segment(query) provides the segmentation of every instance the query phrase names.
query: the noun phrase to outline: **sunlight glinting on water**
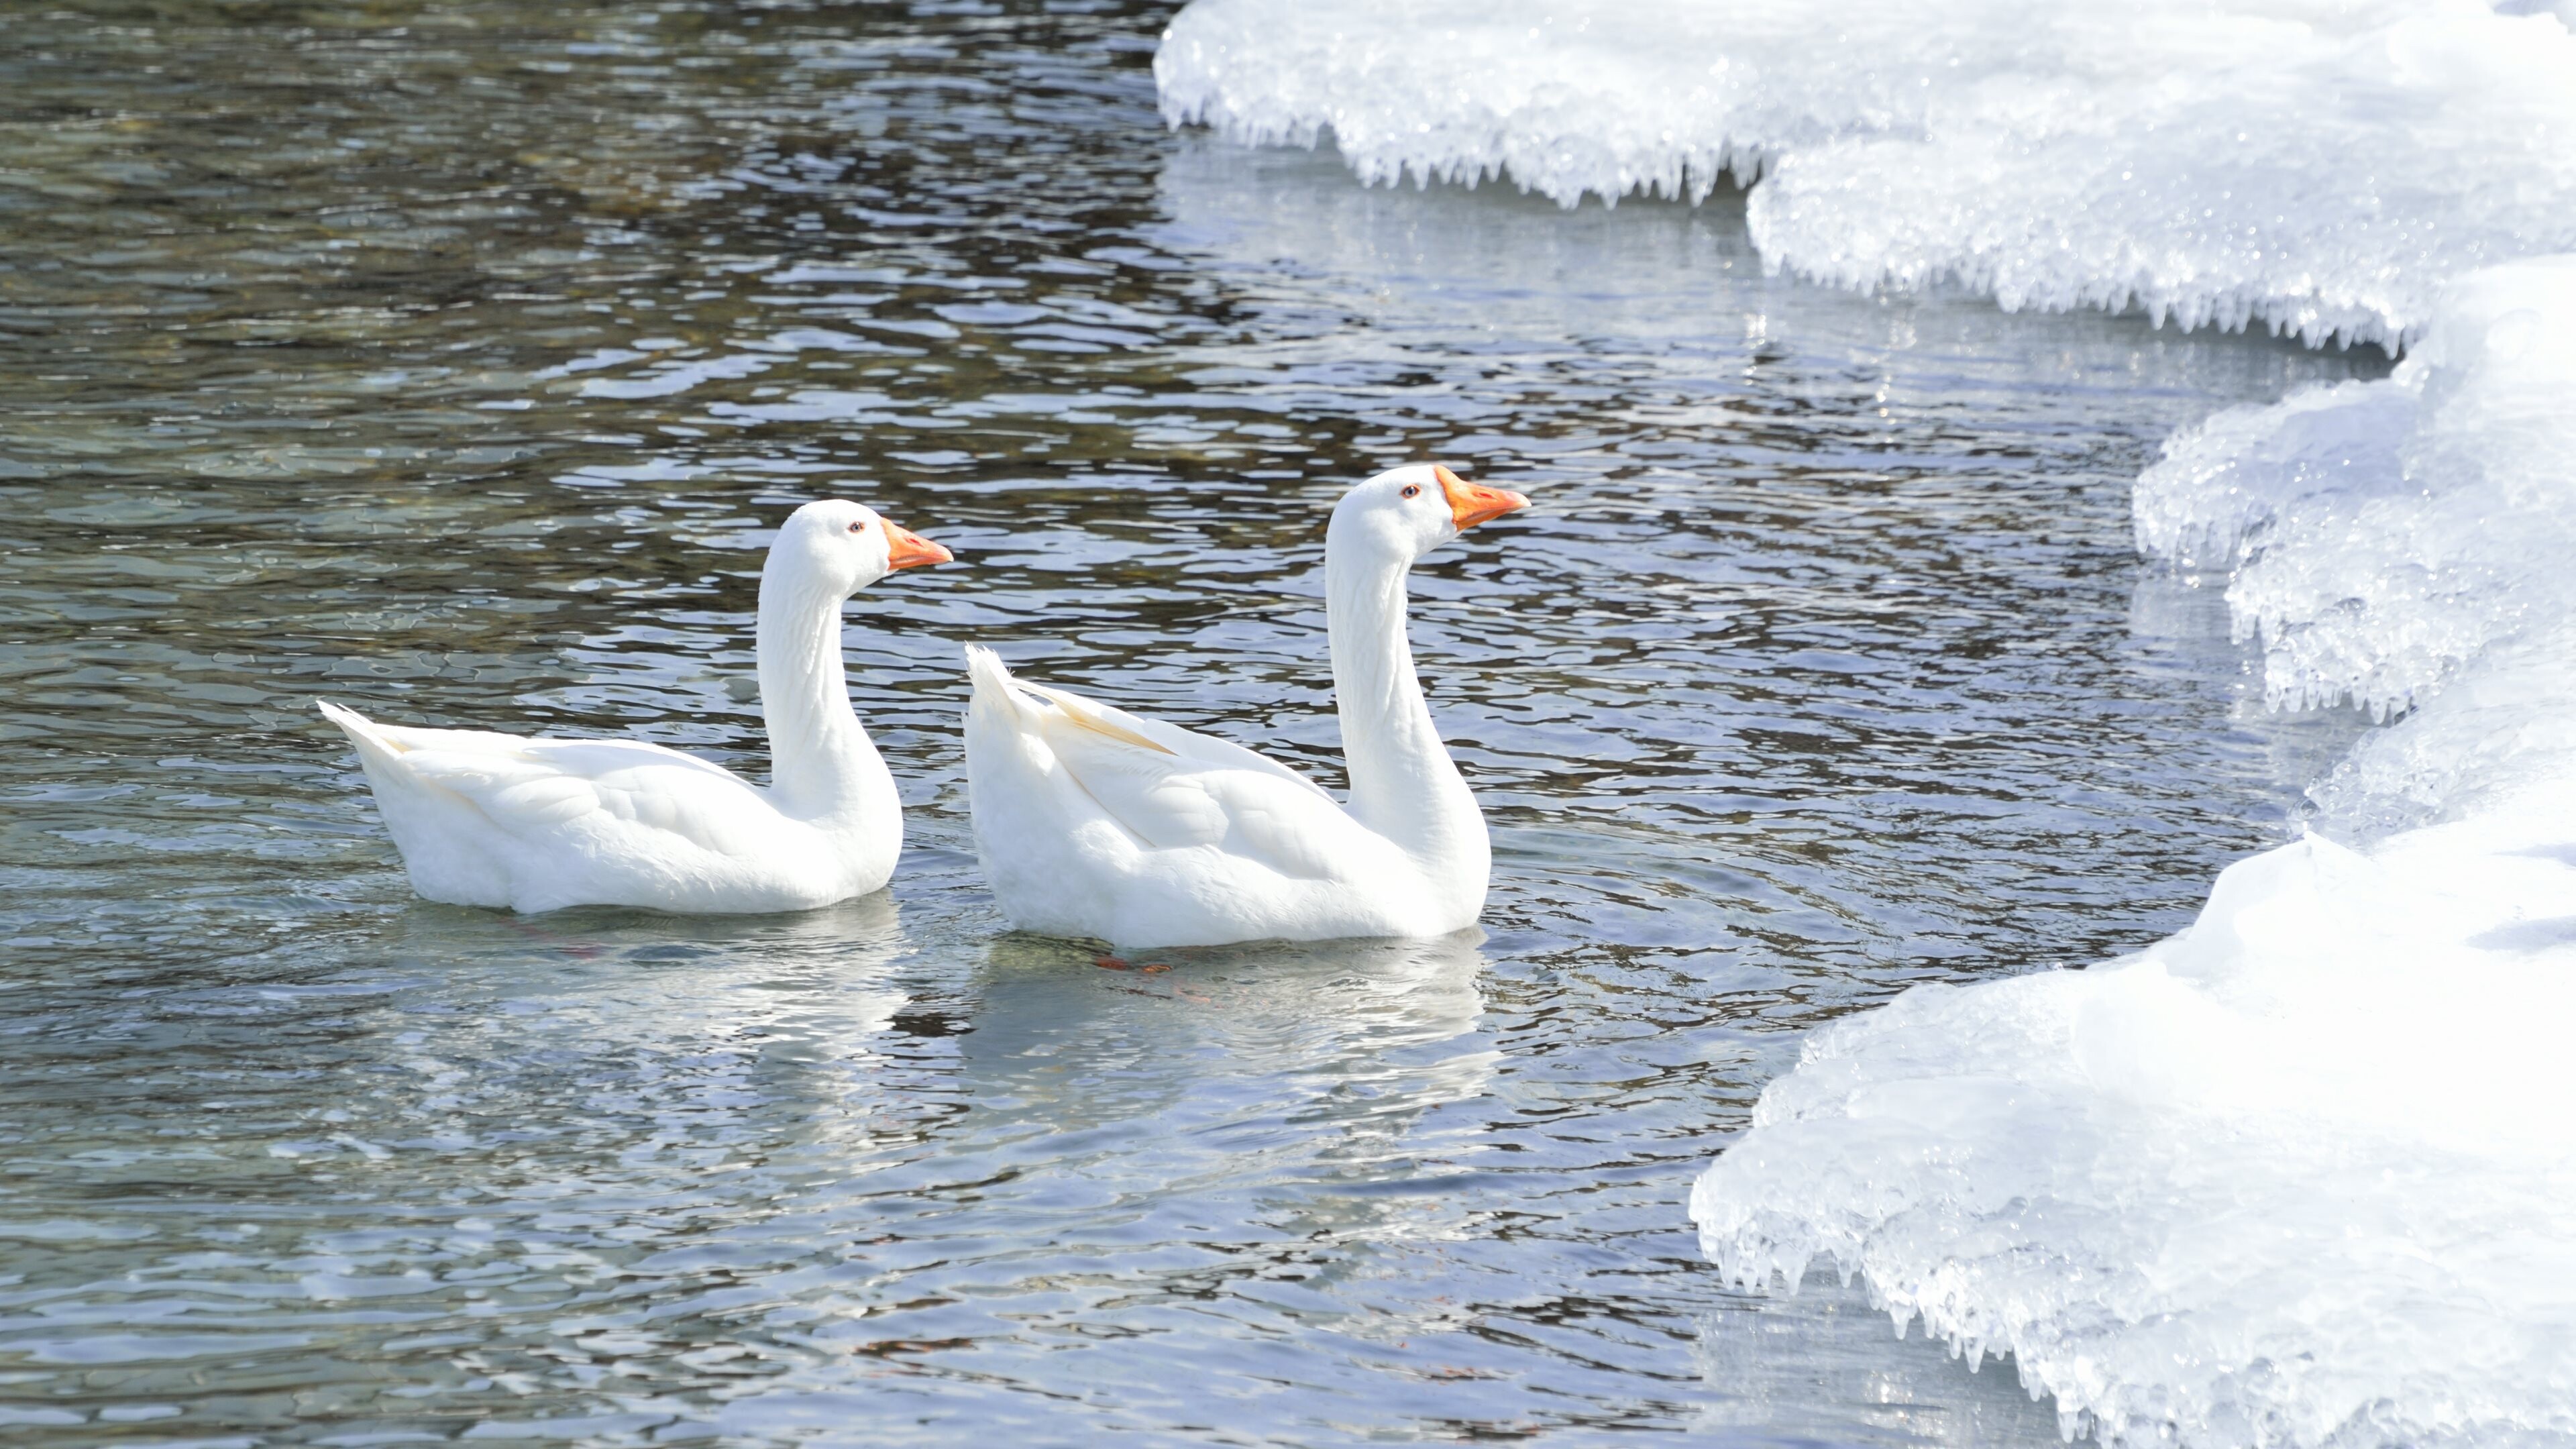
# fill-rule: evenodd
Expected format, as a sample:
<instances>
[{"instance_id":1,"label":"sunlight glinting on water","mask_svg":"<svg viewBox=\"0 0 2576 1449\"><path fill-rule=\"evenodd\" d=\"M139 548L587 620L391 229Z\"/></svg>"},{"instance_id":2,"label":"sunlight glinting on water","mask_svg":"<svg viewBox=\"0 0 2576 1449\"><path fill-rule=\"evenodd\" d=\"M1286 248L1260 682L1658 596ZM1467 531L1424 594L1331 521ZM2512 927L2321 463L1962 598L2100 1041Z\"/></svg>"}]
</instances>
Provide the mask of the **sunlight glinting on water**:
<instances>
[{"instance_id":1,"label":"sunlight glinting on water","mask_svg":"<svg viewBox=\"0 0 2576 1449\"><path fill-rule=\"evenodd\" d=\"M1726 1293L1693 1242L1689 1182L1809 1028L1906 986L2088 962L2182 925L2221 862L2280 838L2298 789L2351 724L2267 718L2217 599L2139 575L2127 486L2178 424L2382 361L2103 317L2009 317L1974 299L1871 300L1764 277L1735 200L1560 210L1498 189L1361 189L1331 156L1238 149L1162 127L1147 69L1161 9L431 4L210 13L139 3L0 16L12 190L0 193L0 495L7 503L0 808L0 1430L63 1445L513 1432L598 1443L965 1440L1007 1431L1197 1443L1694 1429L1754 1440L2055 1442L2054 1416L1829 1291L1782 1303ZM1377 467L1434 458L1534 499L1416 570L1413 635L1433 707L1495 830L1485 939L1190 952L1104 970L1089 950L1004 934L974 865L959 762L960 642L992 642L1025 674L1268 750L1339 787L1317 567L1329 503ZM909 849L890 894L796 917L706 921L591 910L528 918L416 902L317 694L405 723L634 735L764 769L748 629L761 548L797 501L852 495L958 553L870 589L848 611L853 698L904 788Z\"/></svg>"}]
</instances>

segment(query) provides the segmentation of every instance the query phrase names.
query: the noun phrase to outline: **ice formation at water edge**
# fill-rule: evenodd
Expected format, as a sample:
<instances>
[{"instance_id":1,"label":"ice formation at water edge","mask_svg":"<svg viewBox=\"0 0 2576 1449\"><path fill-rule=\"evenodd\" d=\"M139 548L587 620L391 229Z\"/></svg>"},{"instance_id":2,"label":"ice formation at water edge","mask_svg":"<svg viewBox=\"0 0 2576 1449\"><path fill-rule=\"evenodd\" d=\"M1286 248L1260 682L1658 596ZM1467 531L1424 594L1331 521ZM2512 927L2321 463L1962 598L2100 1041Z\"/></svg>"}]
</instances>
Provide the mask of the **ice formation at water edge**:
<instances>
[{"instance_id":1,"label":"ice formation at water edge","mask_svg":"<svg viewBox=\"0 0 2576 1449\"><path fill-rule=\"evenodd\" d=\"M1313 143L1326 134L1368 181L1505 178L1570 205L1585 196L1704 196L1727 171L1763 177L1748 199L1753 240L1771 265L1856 288L1955 281L1993 294L2007 307L2135 306L2186 325L2263 323L2311 341L2399 341L2423 326L2441 283L2472 268L2576 245L2576 4L2492 6L2473 0L2158 0L2116 5L2033 5L2026 0L1854 1L1826 8L1780 0L1554 3L1500 0L1197 0L1172 23L1155 63L1166 115L1254 143Z\"/></svg>"},{"instance_id":2,"label":"ice formation at water edge","mask_svg":"<svg viewBox=\"0 0 2576 1449\"><path fill-rule=\"evenodd\" d=\"M2119 1444L2391 1445L2576 1442L2576 1052L2576 691L2576 256L2471 273L2446 291L2422 345L2393 376L2222 414L2175 441L2135 494L2142 549L2184 567L2234 573L2228 599L2241 628L2263 637L2269 691L2288 704L2348 699L2416 712L2366 741L2318 791L2323 823L2361 848L2314 836L2231 866L2191 929L2121 963L1965 988L1927 987L1817 1033L1692 1195L1706 1251L1738 1283L1792 1282L1819 1255L1865 1277L1875 1298L1971 1353L2010 1352L2027 1386L2054 1395L2067 1426Z\"/></svg>"}]
</instances>

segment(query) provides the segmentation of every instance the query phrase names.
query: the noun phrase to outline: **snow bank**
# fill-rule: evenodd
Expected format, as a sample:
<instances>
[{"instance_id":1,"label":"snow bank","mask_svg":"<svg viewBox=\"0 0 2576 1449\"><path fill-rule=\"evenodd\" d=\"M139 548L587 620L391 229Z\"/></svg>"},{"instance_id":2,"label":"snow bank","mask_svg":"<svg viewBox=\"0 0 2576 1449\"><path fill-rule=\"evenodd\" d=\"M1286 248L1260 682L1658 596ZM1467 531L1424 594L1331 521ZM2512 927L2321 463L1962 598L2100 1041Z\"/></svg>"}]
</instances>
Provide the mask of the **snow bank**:
<instances>
[{"instance_id":1,"label":"snow bank","mask_svg":"<svg viewBox=\"0 0 2576 1449\"><path fill-rule=\"evenodd\" d=\"M2196 572L2234 573L2227 597L2241 634L2264 638L2267 695L2275 706L2304 707L2353 701L2384 715L2426 697L2468 661L2533 620L2576 619L2576 381L2576 259L2558 257L2490 270L2453 286L2436 323L2389 380L2304 392L2276 407L2231 409L2168 444L2166 458L2142 477L2133 496L2141 552Z\"/></svg>"},{"instance_id":2,"label":"snow bank","mask_svg":"<svg viewBox=\"0 0 2576 1449\"><path fill-rule=\"evenodd\" d=\"M1753 240L1770 264L1853 288L1954 280L1992 293L2007 307L2136 306L2186 325L2266 323L2312 342L2411 340L2444 280L2477 267L2576 244L2576 4L2508 0L2136 0L2107 6L2007 0L1852 0L1829 7L1789 0L1410 0L1197 0L1172 23L1155 62L1166 115L1257 143L1333 141L1368 181L1508 179L1565 203L1640 192L1699 199L1728 171L1763 177L1748 201Z\"/></svg>"},{"instance_id":3,"label":"snow bank","mask_svg":"<svg viewBox=\"0 0 2576 1449\"><path fill-rule=\"evenodd\" d=\"M2407 1445L2576 1441L2576 901L2576 256L2475 272L2447 289L2420 348L2392 376L2220 415L2175 442L2136 493L2141 547L2186 569L2233 572L2228 598L2240 628L2263 638L2269 692L2289 704L2351 699L2385 710L2431 701L2363 746L2319 792L2328 825L2367 843L2361 851L2315 836L2230 867L2192 928L2122 963L1965 988L1925 988L1820 1032L1692 1195L1705 1249L1735 1281L1794 1280L1817 1255L1859 1274L1900 1323L1915 1316L1969 1353L2011 1352L2026 1385L2108 1442L2210 1445Z\"/></svg>"},{"instance_id":4,"label":"snow bank","mask_svg":"<svg viewBox=\"0 0 2576 1449\"><path fill-rule=\"evenodd\" d=\"M2576 1059L2563 1042L2576 1002L2576 877L2563 824L2528 819L2495 828L2436 827L2367 857L2315 837L2231 867L2193 929L2127 963L1966 988L1925 988L1816 1035L1797 1070L1766 1091L1753 1130L1701 1178L1692 1200L1706 1249L1734 1280L1762 1285L1821 1254L1859 1274L1900 1322L1915 1316L1969 1353L2011 1352L2027 1389L2054 1395L2065 1425L2119 1444L2266 1445L2508 1443L2576 1436L2576 1113Z\"/></svg>"}]
</instances>

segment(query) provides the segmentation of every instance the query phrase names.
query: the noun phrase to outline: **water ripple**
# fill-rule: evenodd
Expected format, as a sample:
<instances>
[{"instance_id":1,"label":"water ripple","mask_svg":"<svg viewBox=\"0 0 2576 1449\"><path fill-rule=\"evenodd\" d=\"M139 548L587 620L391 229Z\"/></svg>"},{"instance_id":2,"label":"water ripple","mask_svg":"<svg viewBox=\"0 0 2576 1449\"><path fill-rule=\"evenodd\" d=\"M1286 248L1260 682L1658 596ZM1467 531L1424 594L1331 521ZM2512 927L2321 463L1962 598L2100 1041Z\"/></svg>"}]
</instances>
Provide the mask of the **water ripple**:
<instances>
[{"instance_id":1,"label":"water ripple","mask_svg":"<svg viewBox=\"0 0 2576 1449\"><path fill-rule=\"evenodd\" d=\"M0 492L11 510L0 589L0 1439L384 1443L408 1437L865 1442L1125 1434L1174 1443L1700 1432L1767 1441L2054 1440L2053 1418L1825 1290L1783 1305L1723 1294L1698 1260L1683 1207L1688 1180L1810 1026L1911 984L2099 958L2179 925L2221 860L2273 837L2334 725L2254 715L2215 602L2138 576L2128 552L2127 483L2169 428L2220 404L2383 363L2097 317L2007 318L1976 302L1821 295L1761 275L1732 201L1567 211L1492 190L1361 191L1329 156L1242 152L1161 130L1145 65L1163 16L1149 6L267 5L113 4L0 15ZM991 640L1034 675L1250 742L1337 780L1318 573L1323 511L1353 478L1434 456L1538 501L1417 571L1415 635L1433 705L1496 826L1496 887L1483 941L1191 952L1104 969L1087 951L1003 934L973 866L958 755L959 641ZM520 919L411 900L346 751L307 705L327 693L399 720L625 732L761 767L748 621L766 532L800 499L851 492L955 548L962 565L892 579L851 610L855 699L904 783L910 851L893 895L790 918L711 922L596 911Z\"/></svg>"}]
</instances>

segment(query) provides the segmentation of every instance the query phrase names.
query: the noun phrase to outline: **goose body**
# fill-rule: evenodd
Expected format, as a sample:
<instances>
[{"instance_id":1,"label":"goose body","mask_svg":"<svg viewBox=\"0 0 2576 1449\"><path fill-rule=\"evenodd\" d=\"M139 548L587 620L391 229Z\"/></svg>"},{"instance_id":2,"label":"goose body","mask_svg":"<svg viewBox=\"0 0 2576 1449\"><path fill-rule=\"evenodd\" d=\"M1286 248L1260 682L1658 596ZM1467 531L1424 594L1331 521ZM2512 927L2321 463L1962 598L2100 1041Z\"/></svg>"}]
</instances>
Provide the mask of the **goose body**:
<instances>
[{"instance_id":1,"label":"goose body","mask_svg":"<svg viewBox=\"0 0 2576 1449\"><path fill-rule=\"evenodd\" d=\"M1406 572L1417 557L1465 528L1527 504L1521 495L1468 483L1441 467L1399 468L1353 488L1337 506L1327 535L1326 586L1337 700L1351 784L1347 807L1289 768L1222 740L1130 714L1069 692L1017 681L989 649L967 649L972 695L964 725L971 808L983 867L1003 912L1022 930L1141 946L1209 945L1251 940L1444 935L1472 925L1482 910L1491 865L1482 815L1440 740L1421 693L1405 632Z\"/></svg>"},{"instance_id":2,"label":"goose body","mask_svg":"<svg viewBox=\"0 0 2576 1449\"><path fill-rule=\"evenodd\" d=\"M757 638L762 705L773 754L772 784L761 788L710 762L662 746L632 741L530 738L490 732L386 726L326 700L316 704L351 741L416 892L433 901L535 912L577 905L618 905L687 913L764 912L810 908L874 891L887 882L901 849L901 814L892 777L849 706L840 642L840 607L853 593L896 569L946 560L949 553L852 502L806 504L786 522L763 567Z\"/></svg>"}]
</instances>

